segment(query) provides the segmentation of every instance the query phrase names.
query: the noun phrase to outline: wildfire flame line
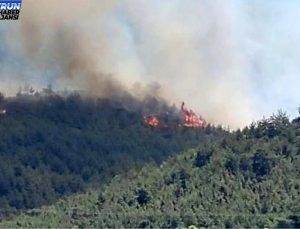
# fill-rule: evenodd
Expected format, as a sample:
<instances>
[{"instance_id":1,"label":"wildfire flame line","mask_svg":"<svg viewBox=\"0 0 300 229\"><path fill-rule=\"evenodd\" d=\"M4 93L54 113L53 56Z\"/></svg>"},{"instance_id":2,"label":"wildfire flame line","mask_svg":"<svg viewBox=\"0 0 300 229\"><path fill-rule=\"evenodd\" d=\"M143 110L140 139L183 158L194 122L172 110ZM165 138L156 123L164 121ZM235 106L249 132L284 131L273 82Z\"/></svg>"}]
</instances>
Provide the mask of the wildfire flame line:
<instances>
[{"instance_id":1,"label":"wildfire flame line","mask_svg":"<svg viewBox=\"0 0 300 229\"><path fill-rule=\"evenodd\" d=\"M193 128L202 128L206 126L206 121L200 116L199 118L192 110L188 111L184 106L184 102L182 102L181 109L182 114L184 118L184 121L183 125L184 127ZM155 127L159 126L160 122L159 117L155 115L151 115L147 116L144 116L144 122L148 125L154 127Z\"/></svg>"},{"instance_id":2,"label":"wildfire flame line","mask_svg":"<svg viewBox=\"0 0 300 229\"><path fill-rule=\"evenodd\" d=\"M198 117L192 110L188 111L188 110L184 108L184 102L182 102L181 109L182 113L184 117L184 124L182 124L186 127L204 127L206 126L206 122L202 117Z\"/></svg>"}]
</instances>

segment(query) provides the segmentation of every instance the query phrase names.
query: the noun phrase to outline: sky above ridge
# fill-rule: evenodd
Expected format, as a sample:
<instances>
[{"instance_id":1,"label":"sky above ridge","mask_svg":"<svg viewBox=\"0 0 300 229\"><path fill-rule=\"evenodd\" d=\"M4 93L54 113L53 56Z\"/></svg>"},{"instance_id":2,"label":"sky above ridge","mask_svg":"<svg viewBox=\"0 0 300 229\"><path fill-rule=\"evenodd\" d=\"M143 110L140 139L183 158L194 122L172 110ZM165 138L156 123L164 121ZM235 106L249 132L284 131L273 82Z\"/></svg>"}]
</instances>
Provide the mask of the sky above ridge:
<instances>
[{"instance_id":1,"label":"sky above ridge","mask_svg":"<svg viewBox=\"0 0 300 229\"><path fill-rule=\"evenodd\" d=\"M212 1L206 0L126 0L122 1L72 0L59 1L35 0L23 0L21 13L19 21L0 21L0 89L7 94L12 94L21 86L29 84L39 88L51 83L56 89L77 88L94 91L101 90L94 81L106 82L107 77L112 77L131 91L139 85L157 83L160 87L160 94L176 104L183 100L191 107L210 121L235 127L244 125L282 109L292 117L297 116L297 108L300 104L300 93L298 89L300 82L300 33L298 22L300 11L300 1L294 0L281 1L277 0L223 0ZM75 65L75 70L70 68Z\"/></svg>"}]
</instances>

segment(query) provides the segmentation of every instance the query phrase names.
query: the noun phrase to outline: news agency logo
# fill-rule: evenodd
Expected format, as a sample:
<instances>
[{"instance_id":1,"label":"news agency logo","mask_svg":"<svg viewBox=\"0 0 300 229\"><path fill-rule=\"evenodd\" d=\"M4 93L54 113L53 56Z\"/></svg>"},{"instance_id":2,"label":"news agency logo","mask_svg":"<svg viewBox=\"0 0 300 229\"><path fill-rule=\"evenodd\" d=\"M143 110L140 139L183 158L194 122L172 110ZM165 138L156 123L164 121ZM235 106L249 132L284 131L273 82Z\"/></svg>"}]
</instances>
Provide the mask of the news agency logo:
<instances>
[{"instance_id":1,"label":"news agency logo","mask_svg":"<svg viewBox=\"0 0 300 229\"><path fill-rule=\"evenodd\" d=\"M21 8L21 6L22 0L0 0L0 20L18 20Z\"/></svg>"}]
</instances>

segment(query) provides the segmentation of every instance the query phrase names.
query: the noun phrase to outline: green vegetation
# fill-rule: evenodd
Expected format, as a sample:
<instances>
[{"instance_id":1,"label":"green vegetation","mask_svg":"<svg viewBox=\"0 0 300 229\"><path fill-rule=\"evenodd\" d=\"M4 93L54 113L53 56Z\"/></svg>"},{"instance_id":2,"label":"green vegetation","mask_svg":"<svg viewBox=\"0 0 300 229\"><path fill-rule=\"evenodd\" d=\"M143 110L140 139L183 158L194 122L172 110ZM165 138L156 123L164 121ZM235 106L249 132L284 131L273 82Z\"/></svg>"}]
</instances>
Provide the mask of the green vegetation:
<instances>
[{"instance_id":1,"label":"green vegetation","mask_svg":"<svg viewBox=\"0 0 300 229\"><path fill-rule=\"evenodd\" d=\"M188 227L215 227L219 228L246 227L259 227L300 228L300 137L299 118L290 123L284 113L280 112L278 114L230 134L224 133L222 139L212 140L202 144L196 149L188 150L179 155L174 156L159 166L150 163L139 171L133 170L122 175L115 176L109 184L97 190L65 198L54 205L37 210L32 210L1 224L0 227L107 227L111 228L130 227L160 227L165 228Z\"/></svg>"},{"instance_id":2,"label":"green vegetation","mask_svg":"<svg viewBox=\"0 0 300 229\"><path fill-rule=\"evenodd\" d=\"M151 161L159 163L168 157L182 150L196 145L200 142L215 136L223 131L212 128L205 130L185 130L178 127L153 129L143 123L142 111L146 109L158 110L163 108L175 117L176 110L165 105L153 99L149 99L141 103L129 98L124 101L84 98L75 93L64 98L52 93L46 96L34 95L25 95L6 99L0 95L0 109L5 109L6 113L0 115L0 218L24 209L29 209L51 203L65 195L83 191L89 186L98 186L110 180L113 176ZM132 108L125 109L125 105Z\"/></svg>"}]
</instances>

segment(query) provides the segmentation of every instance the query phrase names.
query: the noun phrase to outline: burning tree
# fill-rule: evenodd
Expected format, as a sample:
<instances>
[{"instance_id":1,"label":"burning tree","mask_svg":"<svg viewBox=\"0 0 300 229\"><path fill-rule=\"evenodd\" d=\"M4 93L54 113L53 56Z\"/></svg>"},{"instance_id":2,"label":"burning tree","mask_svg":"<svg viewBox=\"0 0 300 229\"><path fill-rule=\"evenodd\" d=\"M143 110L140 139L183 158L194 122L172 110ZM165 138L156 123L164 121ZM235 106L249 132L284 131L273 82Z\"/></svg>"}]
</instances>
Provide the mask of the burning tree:
<instances>
[{"instance_id":1,"label":"burning tree","mask_svg":"<svg viewBox=\"0 0 300 229\"><path fill-rule=\"evenodd\" d=\"M184 106L184 101L181 106L181 112L183 116L183 120L184 118L183 124L178 123L179 122L179 118L177 121L174 121L178 124L175 125L183 125L184 127L195 128L202 128L206 126L206 121L200 116L198 117L192 110L188 111ZM144 116L144 122L148 125L152 126L153 127L157 127L162 123L161 120L163 121L167 118L165 117L161 117L161 115L156 115L150 114L152 115ZM168 115L168 112L166 112L164 116ZM164 127L169 125L165 123Z\"/></svg>"},{"instance_id":2,"label":"burning tree","mask_svg":"<svg viewBox=\"0 0 300 229\"><path fill-rule=\"evenodd\" d=\"M159 118L157 116L153 115L148 115L150 116L145 116L144 118L144 122L147 124L151 126L156 127L158 126L160 122L159 123Z\"/></svg>"},{"instance_id":3,"label":"burning tree","mask_svg":"<svg viewBox=\"0 0 300 229\"><path fill-rule=\"evenodd\" d=\"M183 126L188 127L196 127L194 128L205 127L206 125L206 121L200 116L199 118L192 110L188 111L185 107L184 109L184 102L182 102L181 109L182 113L184 117L184 122Z\"/></svg>"}]
</instances>

